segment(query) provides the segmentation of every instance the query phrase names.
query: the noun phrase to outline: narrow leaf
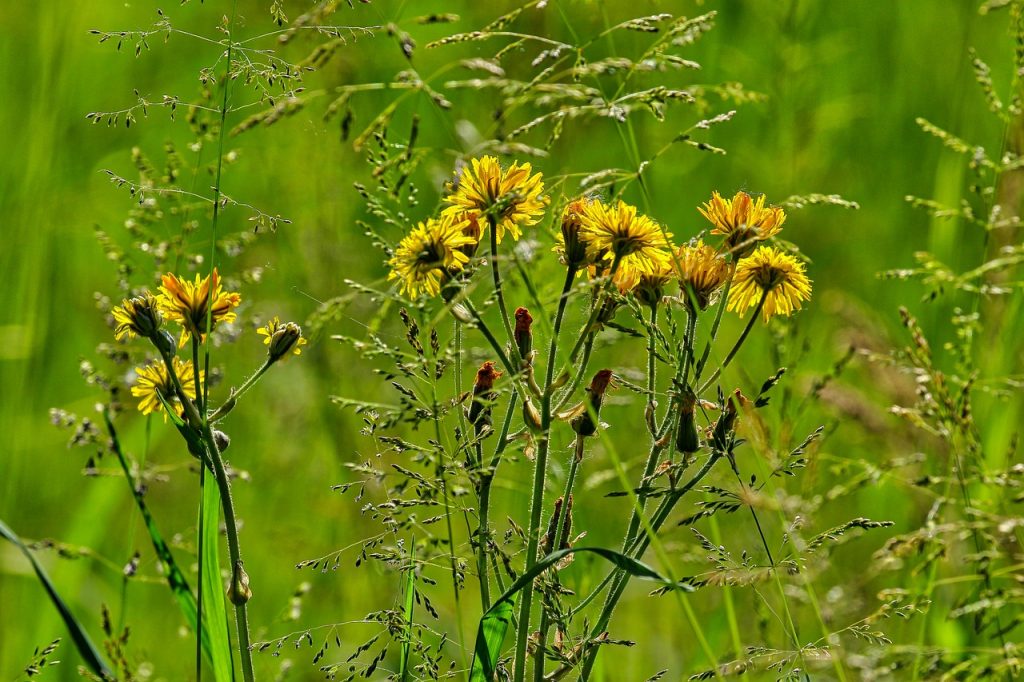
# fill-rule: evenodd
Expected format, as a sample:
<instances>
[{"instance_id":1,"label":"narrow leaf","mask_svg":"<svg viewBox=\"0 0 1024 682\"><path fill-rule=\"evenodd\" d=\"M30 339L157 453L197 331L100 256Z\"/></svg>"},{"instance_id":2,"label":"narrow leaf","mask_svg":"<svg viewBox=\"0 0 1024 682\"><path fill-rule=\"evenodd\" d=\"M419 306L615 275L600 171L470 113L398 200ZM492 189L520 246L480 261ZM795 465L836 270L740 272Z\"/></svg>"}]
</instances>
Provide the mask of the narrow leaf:
<instances>
[{"instance_id":1,"label":"narrow leaf","mask_svg":"<svg viewBox=\"0 0 1024 682\"><path fill-rule=\"evenodd\" d=\"M51 601L57 609L69 630L73 641L88 668L96 675L105 680L114 680L115 676L94 645L83 627L59 595L44 570L21 540L4 522L0 519L0 535L18 547L30 562L39 580L47 592Z\"/></svg>"},{"instance_id":2,"label":"narrow leaf","mask_svg":"<svg viewBox=\"0 0 1024 682\"><path fill-rule=\"evenodd\" d=\"M494 677L501 649L511 618L514 597L524 587L532 582L536 577L568 555L583 552L594 553L610 562L633 577L662 583L672 588L693 591L693 587L687 584L673 582L662 576L648 565L613 550L597 547L579 547L560 550L547 555L517 579L508 589L484 614L479 623L471 674L471 682L491 682Z\"/></svg>"},{"instance_id":3,"label":"narrow leaf","mask_svg":"<svg viewBox=\"0 0 1024 682\"><path fill-rule=\"evenodd\" d=\"M407 682L410 678L409 660L412 636L414 606L415 602L415 567L412 563L407 572L404 594L404 637L401 645L400 678L401 682Z\"/></svg>"},{"instance_id":4,"label":"narrow leaf","mask_svg":"<svg viewBox=\"0 0 1024 682\"><path fill-rule=\"evenodd\" d=\"M217 682L232 682L234 678L233 658L229 636L224 586L222 582L219 549L220 502L218 487L205 476L201 491L204 509L201 531L203 538L202 574L203 630L204 640L208 642L210 662Z\"/></svg>"}]
</instances>

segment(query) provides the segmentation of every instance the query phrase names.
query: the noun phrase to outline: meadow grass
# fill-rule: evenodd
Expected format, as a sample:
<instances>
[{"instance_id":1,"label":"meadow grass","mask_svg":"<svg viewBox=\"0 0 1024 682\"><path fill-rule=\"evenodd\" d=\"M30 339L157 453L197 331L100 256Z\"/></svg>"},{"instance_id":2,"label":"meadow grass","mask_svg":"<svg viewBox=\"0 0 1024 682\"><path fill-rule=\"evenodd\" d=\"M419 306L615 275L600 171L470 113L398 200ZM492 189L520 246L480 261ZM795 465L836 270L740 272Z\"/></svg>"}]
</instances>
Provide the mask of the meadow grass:
<instances>
[{"instance_id":1,"label":"meadow grass","mask_svg":"<svg viewBox=\"0 0 1024 682\"><path fill-rule=\"evenodd\" d=\"M575 487L572 534L587 533L576 545L620 549L651 541L642 558L654 575L700 588L650 597L651 584L622 582L606 650L593 661L593 680L730 675L749 669L758 678L919 679L1016 675L1019 597L1012 583L1020 562L1017 453L1022 317L1015 273L1019 243L1016 174L1019 116L1014 107L1014 7L983 14L971 3L829 4L551 3L491 24L516 4L428 7L413 3L341 4L325 23L348 29L299 32L283 45L269 1L164 7L175 33L157 27L135 57L137 33L115 50L120 30L151 29L163 18L148 7L7 6L3 36L0 121L9 132L0 193L9 245L0 254L8 303L0 320L0 431L7 436L0 516L27 541L71 609L97 640L131 637L104 650L123 676L193 679L199 649L163 573L95 403L120 386L116 432L158 525L188 582L197 586L198 466L170 424L134 413L124 352L141 355L142 346L115 346L105 318L129 288L155 287L158 272L207 273L215 262L244 300L239 322L209 343L212 410L267 357L253 330L274 315L301 321L310 341L302 355L267 372L225 420L240 538L255 597L248 606L257 678L367 677L466 676L483 599L494 599L513 582L500 556L519 574L561 491ZM535 163L554 199L533 245L499 260L508 310L524 304L534 312L541 389L552 325L565 272L549 252L562 196L618 193L673 231L679 244L709 226L695 210L713 191L765 193L773 204L804 194L842 195L859 209L788 202L784 237L809 258L814 298L792 321L757 329L722 373L725 394L738 385L750 397L783 366L767 406L744 424L736 474L725 465L652 536L664 496L644 500L646 378L658 374L664 408L671 365L650 366L663 339L682 338L686 321L678 306L654 328L642 306L623 310L589 353L589 368L613 367L618 379L582 465L572 469L571 431L561 424L541 478L515 440L488 494L497 552L482 561L494 581L481 593L470 508L477 508L455 427L468 434L461 408L449 405L443 428L407 404L391 425L387 409L405 364L449 363L443 383L427 381L426 413L472 388L473 373L498 350L435 303L401 300L385 278L388 252L415 222L436 214L458 159L486 152ZM0 546L0 675L75 680L79 656L16 545ZM706 106L656 103L620 119L583 111L568 119L543 157L555 124L544 118L510 141L503 139L579 86L612 98L643 87L707 87ZM713 27L679 52L703 67L625 77L616 60L656 44L663 32L610 29L625 20L664 12L694 17L713 11ZM558 621L609 574L603 558L580 553L558 578L567 591L547 616L533 598L533 622ZM530 61L552 47L582 71L516 102L472 79L531 79L546 66ZM392 465L442 483L415 523L380 504L419 487ZM490 261L475 274L470 294L497 338L505 327L490 300ZM220 85L224 36L252 51L245 78ZM708 372L724 360L747 320L726 313ZM588 316L581 280L564 322L567 355ZM603 591L573 618L575 636L591 630L605 607ZM490 421L500 430L512 384L507 371ZM301 76L258 66L279 59L318 66ZM546 670L574 675L591 664L553 657ZM526 673L522 632L502 649ZM1006 262L972 281L955 278L998 256ZM539 517L529 517L537 480L549 482ZM480 61L531 35L500 58L501 76ZM487 41L444 39L490 25ZM176 173L175 194L159 194L169 167ZM291 23L309 8L279 3ZM1001 110L983 87L989 67ZM588 44L585 64L564 46ZM905 195L936 202L917 211ZM979 281L1011 292L973 291Z\"/></svg>"}]
</instances>

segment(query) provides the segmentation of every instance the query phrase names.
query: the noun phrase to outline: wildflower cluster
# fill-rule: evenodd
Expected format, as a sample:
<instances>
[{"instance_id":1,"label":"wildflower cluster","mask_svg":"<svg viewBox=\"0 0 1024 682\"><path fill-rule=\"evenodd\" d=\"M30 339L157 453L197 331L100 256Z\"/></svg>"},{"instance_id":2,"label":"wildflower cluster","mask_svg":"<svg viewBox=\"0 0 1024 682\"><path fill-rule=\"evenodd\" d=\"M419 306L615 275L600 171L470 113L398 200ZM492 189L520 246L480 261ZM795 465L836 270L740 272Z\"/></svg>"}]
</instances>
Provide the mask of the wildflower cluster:
<instances>
[{"instance_id":1,"label":"wildflower cluster","mask_svg":"<svg viewBox=\"0 0 1024 682\"><path fill-rule=\"evenodd\" d=\"M466 407L454 432L460 451L471 453L461 466L478 498L479 524L471 540L474 549L485 623L503 633L510 623L489 620L496 609L511 608L508 595L494 600L491 587L503 585L501 565L520 588L515 646L509 670L517 681L525 677L530 651L536 676L557 678L578 667L588 677L613 611L632 573L622 567L641 558L652 537L642 531L642 515L651 514L655 534L679 500L724 459L736 470L734 452L741 442L734 433L743 415L765 403L748 400L739 389L724 391L714 383L735 357L758 319L792 315L811 297L811 285L802 262L773 243L787 217L784 210L741 191L728 200L716 192L699 210L711 228L679 245L668 227L618 197L579 196L566 201L559 212L552 250L565 269L565 282L550 320L546 350L534 337L534 318L540 311L519 305L511 315L503 267L511 259L501 250L505 236L517 241L544 219L550 204L542 175L525 162L503 167L494 156L469 160L446 191L440 214L414 226L390 254L388 279L397 283L400 295L440 297L456 321L457 353L461 352L462 325L478 329L494 355L477 370L472 390L454 399ZM617 566L586 603L607 590L601 610L573 635L556 573L570 564L574 552L595 550L578 546L573 532L574 485L591 439L604 440L602 414L608 392L630 383L614 368L590 369L594 341L605 329L620 328L613 320L624 309L634 315L648 334L647 387L633 387L648 397L643 417L650 435L650 452L621 550L601 549L605 557L618 554ZM495 541L489 516L491 488L502 467L503 453L513 439L525 441L524 451L533 459L534 481L522 535L525 545L525 564L517 570ZM556 433L564 426L574 443L563 492L549 508L545 500L545 482L550 476L549 456ZM491 296L507 338L501 341L473 300L479 286L470 284L485 262L491 273ZM712 355L724 310L753 315L725 355ZM588 292L587 312L568 352L561 346L571 302L581 290ZM500 662L479 639L473 672L491 680ZM685 332L659 323L661 310L681 310L687 321ZM446 427L435 403L422 402L416 413L435 421L438 434ZM500 430L491 418L492 408L505 394L509 403ZM696 353L698 322L707 312L714 322L700 329L707 347ZM399 528L398 512L390 497L387 510L370 506ZM481 442L498 432L494 456L484 457ZM403 308L402 315L412 342L420 330ZM657 364L669 365L668 380L659 388ZM703 464L687 481L686 472L703 456ZM541 593L539 614L534 614L534 592ZM656 396L667 393L670 400L659 408ZM644 507L653 499L660 500L654 513ZM452 563L455 586L464 579ZM480 638L501 643L482 628ZM416 391L402 390L404 398L415 400ZM577 288L576 281L585 275L588 285ZM408 501L410 510L425 501ZM418 340L412 346L422 356Z\"/></svg>"},{"instance_id":2,"label":"wildflower cluster","mask_svg":"<svg viewBox=\"0 0 1024 682\"><path fill-rule=\"evenodd\" d=\"M139 400L138 408L143 414L162 413L166 422L169 416L183 438L190 453L201 461L203 475L208 471L215 476L225 520L232 568L227 597L236 608L240 654L245 680L253 679L245 605L252 595L247 574L242 565L230 489L230 482L222 455L231 440L216 427L236 405L238 400L274 364L292 354L298 355L306 341L299 326L293 322L282 323L276 315L258 330L268 348L266 359L260 368L231 393L217 409L211 409L204 370L200 369L200 348L218 326L235 322L242 296L236 292L226 291L218 272L215 268L207 277L196 275L193 282L172 273L163 274L157 295L147 291L126 300L112 310L115 338L120 341L142 337L150 341L160 357L135 369L136 380L130 391ZM192 354L190 359L180 359L176 353L190 341ZM166 322L179 326L177 341L165 327Z\"/></svg>"}]
</instances>

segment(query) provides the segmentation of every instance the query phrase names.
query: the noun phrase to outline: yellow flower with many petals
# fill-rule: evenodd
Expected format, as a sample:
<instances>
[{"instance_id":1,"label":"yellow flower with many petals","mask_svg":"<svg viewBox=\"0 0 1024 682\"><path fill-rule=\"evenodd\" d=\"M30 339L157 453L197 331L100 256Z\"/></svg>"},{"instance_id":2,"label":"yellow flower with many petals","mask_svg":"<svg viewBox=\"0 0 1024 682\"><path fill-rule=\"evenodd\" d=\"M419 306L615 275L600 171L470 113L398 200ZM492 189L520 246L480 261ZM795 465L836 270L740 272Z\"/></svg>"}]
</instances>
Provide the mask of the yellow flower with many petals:
<instances>
[{"instance_id":1,"label":"yellow flower with many petals","mask_svg":"<svg viewBox=\"0 0 1024 682\"><path fill-rule=\"evenodd\" d=\"M167 319L177 322L183 327L178 347L183 346L188 339L193 336L202 340L208 332L221 322L233 322L237 314L232 310L240 304L241 299L240 294L233 292L224 292L218 272L215 268L210 276L201 279L197 273L194 283L171 273L163 275L158 300L159 308Z\"/></svg>"},{"instance_id":2,"label":"yellow flower with many petals","mask_svg":"<svg viewBox=\"0 0 1024 682\"><path fill-rule=\"evenodd\" d=\"M284 357L291 351L295 355L301 355L301 347L308 342L302 335L301 327L293 322L281 323L279 317L275 316L266 323L266 325L257 329L259 335L265 336L264 345L269 346L268 351L270 361L273 362Z\"/></svg>"},{"instance_id":3,"label":"yellow flower with many petals","mask_svg":"<svg viewBox=\"0 0 1024 682\"><path fill-rule=\"evenodd\" d=\"M747 254L754 248L755 242L769 239L779 233L786 218L785 211L779 207L765 206L765 198L763 194L755 200L744 191L737 192L732 199L725 199L716 190L712 195L712 199L697 210L715 226L710 233L725 236L725 244L729 251L734 252L740 257Z\"/></svg>"},{"instance_id":4,"label":"yellow flower with many petals","mask_svg":"<svg viewBox=\"0 0 1024 682\"><path fill-rule=\"evenodd\" d=\"M495 226L496 239L499 243L507 231L515 240L521 236L521 227L535 225L540 219L546 206L546 200L541 196L544 186L541 172L531 175L532 167L529 163L515 163L503 170L496 157L486 156L478 159L473 159L463 169L455 188L445 201L451 205L444 210L444 214L457 217L461 214L480 220L480 228L484 227L487 221Z\"/></svg>"},{"instance_id":5,"label":"yellow flower with many petals","mask_svg":"<svg viewBox=\"0 0 1024 682\"><path fill-rule=\"evenodd\" d=\"M430 219L420 223L400 242L388 264L392 268L387 280L400 280L401 292L415 298L421 291L435 297L451 273L462 269L470 258L460 249L475 242L473 236L465 233L465 223L457 221L455 217L443 214L440 219Z\"/></svg>"},{"instance_id":6,"label":"yellow flower with many petals","mask_svg":"<svg viewBox=\"0 0 1024 682\"><path fill-rule=\"evenodd\" d=\"M617 259L620 269L630 273L629 277L638 278L641 273L655 274L663 264L671 262L670 239L672 235L648 217L637 213L637 208L619 200L614 206L598 201L590 201L581 215L580 237L586 242L592 261L608 261L603 265L612 266Z\"/></svg>"},{"instance_id":7,"label":"yellow flower with many petals","mask_svg":"<svg viewBox=\"0 0 1024 682\"><path fill-rule=\"evenodd\" d=\"M121 306L113 307L112 314L115 321L114 338L119 341L126 337L131 339L137 336L152 337L159 329L162 323L162 316L158 308L157 300L149 291L144 294L123 300Z\"/></svg>"},{"instance_id":8,"label":"yellow flower with many petals","mask_svg":"<svg viewBox=\"0 0 1024 682\"><path fill-rule=\"evenodd\" d=\"M764 300L761 310L765 322L777 314L789 316L793 311L801 309L801 302L809 300L811 293L811 281L806 277L804 265L795 258L775 248L761 246L748 257L740 260L736 267L728 308L741 314L748 309L759 305Z\"/></svg>"},{"instance_id":9,"label":"yellow flower with many petals","mask_svg":"<svg viewBox=\"0 0 1024 682\"><path fill-rule=\"evenodd\" d=\"M132 395L140 399L138 409L144 414L163 411L164 407L161 398L174 408L179 416L183 414L183 408L177 395L173 380L168 373L166 366L162 361L156 361L145 366L136 368L137 379L131 390ZM196 399L195 373L191 360L183 361L174 356L173 361L174 371L179 380L183 393L191 400ZM202 382L204 374L201 370L199 375ZM165 412L164 419L168 418Z\"/></svg>"},{"instance_id":10,"label":"yellow flower with many petals","mask_svg":"<svg viewBox=\"0 0 1024 682\"><path fill-rule=\"evenodd\" d=\"M704 244L702 240L697 240L696 243L684 245L676 251L676 260L681 287L680 295L686 305L702 310L706 309L715 293L730 277L733 268L715 248Z\"/></svg>"},{"instance_id":11,"label":"yellow flower with many petals","mask_svg":"<svg viewBox=\"0 0 1024 682\"><path fill-rule=\"evenodd\" d=\"M624 294L630 292L641 302L649 306L658 304L664 294L664 288L672 281L674 273L672 264L669 260L659 261L654 262L653 271L643 271L635 269L628 261L620 266L613 279L620 292Z\"/></svg>"}]
</instances>

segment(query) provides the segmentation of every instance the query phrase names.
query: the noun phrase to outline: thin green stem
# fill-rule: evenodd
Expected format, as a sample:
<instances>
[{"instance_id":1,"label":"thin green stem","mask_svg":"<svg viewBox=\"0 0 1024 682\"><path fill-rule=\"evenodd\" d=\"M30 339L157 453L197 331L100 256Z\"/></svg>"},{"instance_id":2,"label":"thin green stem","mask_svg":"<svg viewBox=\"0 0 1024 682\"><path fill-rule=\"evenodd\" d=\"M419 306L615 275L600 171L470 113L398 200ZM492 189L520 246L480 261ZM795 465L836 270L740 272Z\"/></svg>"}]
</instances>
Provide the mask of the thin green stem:
<instances>
[{"instance_id":1,"label":"thin green stem","mask_svg":"<svg viewBox=\"0 0 1024 682\"><path fill-rule=\"evenodd\" d=\"M267 361L254 373L237 389L232 390L227 399L209 417L210 423L216 423L226 416L236 405L238 399L254 385L273 364L268 357Z\"/></svg>"},{"instance_id":2,"label":"thin green stem","mask_svg":"<svg viewBox=\"0 0 1024 682\"><path fill-rule=\"evenodd\" d=\"M481 584L481 598L483 611L490 607L489 581L486 563L486 558L489 550L490 538L489 517L492 486L496 469L507 444L508 433L515 414L515 409L517 394L512 392L495 449L488 466L483 470L481 461L480 504L478 538L478 564L479 580ZM495 577L501 587L500 573L495 568Z\"/></svg>"},{"instance_id":3,"label":"thin green stem","mask_svg":"<svg viewBox=\"0 0 1024 682\"><path fill-rule=\"evenodd\" d=\"M731 289L732 279L730 278L726 283L720 298L710 333L701 357L696 366L693 383L696 384L700 379L710 355L711 348L717 337L723 315Z\"/></svg>"},{"instance_id":4,"label":"thin green stem","mask_svg":"<svg viewBox=\"0 0 1024 682\"><path fill-rule=\"evenodd\" d=\"M750 319L735 343L723 361L712 374L700 387L697 391L697 395L701 395L720 375L723 370L729 365L743 344L757 320L766 301L769 291L765 289Z\"/></svg>"},{"instance_id":5,"label":"thin green stem","mask_svg":"<svg viewBox=\"0 0 1024 682\"><path fill-rule=\"evenodd\" d=\"M607 296L608 292L613 284L615 275L621 262L621 256L615 255L611 268L606 276L606 280L599 290L596 296L587 322L569 354L569 365L573 364L577 357L598 318Z\"/></svg>"},{"instance_id":6,"label":"thin green stem","mask_svg":"<svg viewBox=\"0 0 1024 682\"><path fill-rule=\"evenodd\" d=\"M490 226L490 263L494 290L502 322L510 345L512 349L513 358L518 360L518 351L514 342L514 335L505 301L498 259L497 221L494 215L488 214L487 218Z\"/></svg>"}]
</instances>

